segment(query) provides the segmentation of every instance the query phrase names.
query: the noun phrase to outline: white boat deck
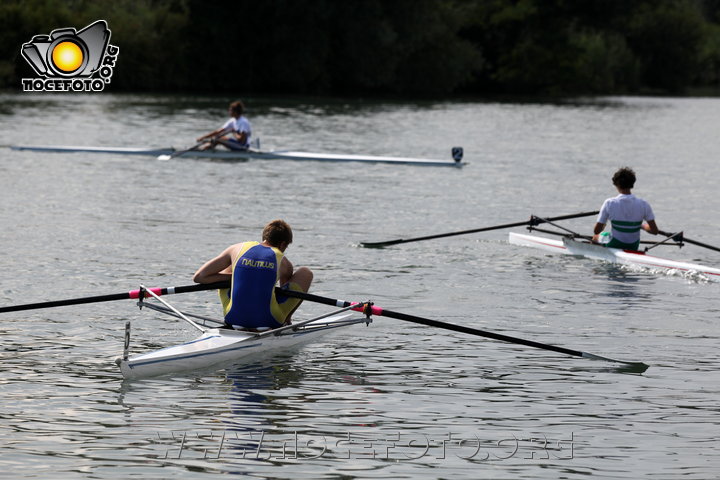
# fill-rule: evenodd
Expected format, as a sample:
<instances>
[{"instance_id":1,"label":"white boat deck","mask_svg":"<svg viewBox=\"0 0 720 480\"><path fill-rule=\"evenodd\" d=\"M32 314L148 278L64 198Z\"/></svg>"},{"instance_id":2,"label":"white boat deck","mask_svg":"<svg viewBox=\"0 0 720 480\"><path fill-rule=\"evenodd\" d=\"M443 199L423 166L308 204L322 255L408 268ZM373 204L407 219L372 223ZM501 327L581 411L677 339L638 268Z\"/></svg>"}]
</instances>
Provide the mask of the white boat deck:
<instances>
[{"instance_id":1,"label":"white boat deck","mask_svg":"<svg viewBox=\"0 0 720 480\"><path fill-rule=\"evenodd\" d=\"M720 269L697 264L667 259L651 255L643 252L608 248L603 246L566 238L560 239L554 239L533 235L509 232L509 243L524 246L536 248L554 253L581 256L613 263L639 266L651 269L660 269L675 270L687 273L699 273L705 275L709 280L720 281Z\"/></svg>"},{"instance_id":2,"label":"white boat deck","mask_svg":"<svg viewBox=\"0 0 720 480\"><path fill-rule=\"evenodd\" d=\"M286 351L290 348L304 344L326 334L348 326L371 321L365 317L359 317L354 313L342 313L301 326L296 329L286 329L276 334L272 330L260 334L223 328L209 328L198 337L185 343L124 358L117 358L116 362L125 378L129 379L151 377L165 374L204 369L215 365L226 364L230 365L251 357L255 360L267 354L280 351Z\"/></svg>"},{"instance_id":3,"label":"white boat deck","mask_svg":"<svg viewBox=\"0 0 720 480\"><path fill-rule=\"evenodd\" d=\"M272 151L249 150L235 151L218 149L205 151L199 150L194 150L183 153L181 157L244 161L254 159L269 160L315 161L328 162L353 162L427 166L447 166L460 168L466 164L460 160L440 160L420 158L347 154L319 153L286 150ZM81 146L29 146L11 146L11 150L53 153L87 153L151 156L172 155L178 151L171 147L164 148L142 147L103 147Z\"/></svg>"}]
</instances>

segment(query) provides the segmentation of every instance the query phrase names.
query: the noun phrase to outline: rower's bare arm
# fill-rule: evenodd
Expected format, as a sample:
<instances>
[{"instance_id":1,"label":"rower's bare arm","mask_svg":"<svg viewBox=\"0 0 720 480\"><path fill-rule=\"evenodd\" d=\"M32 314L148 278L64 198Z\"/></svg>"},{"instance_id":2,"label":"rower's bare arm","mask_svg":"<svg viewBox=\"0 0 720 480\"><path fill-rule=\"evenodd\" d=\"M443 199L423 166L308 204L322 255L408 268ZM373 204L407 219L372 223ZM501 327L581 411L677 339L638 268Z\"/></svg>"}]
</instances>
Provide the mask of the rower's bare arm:
<instances>
[{"instance_id":1,"label":"rower's bare arm","mask_svg":"<svg viewBox=\"0 0 720 480\"><path fill-rule=\"evenodd\" d=\"M290 281L292 277L294 268L291 262L286 258L288 257L283 257L280 267L279 277L279 281L280 285L283 285Z\"/></svg>"},{"instance_id":2,"label":"rower's bare arm","mask_svg":"<svg viewBox=\"0 0 720 480\"><path fill-rule=\"evenodd\" d=\"M603 232L605 225L604 223L596 223L593 232L596 236L597 235Z\"/></svg>"},{"instance_id":3,"label":"rower's bare arm","mask_svg":"<svg viewBox=\"0 0 720 480\"><path fill-rule=\"evenodd\" d=\"M239 143L244 144L247 142L247 132L241 131L243 132L236 132L238 131L234 132L233 131L235 138Z\"/></svg>"},{"instance_id":4,"label":"rower's bare arm","mask_svg":"<svg viewBox=\"0 0 720 480\"><path fill-rule=\"evenodd\" d=\"M197 138L196 141L200 142L206 139L224 135L233 132L233 128L227 127L229 128L219 128L207 134Z\"/></svg>"},{"instance_id":5,"label":"rower's bare arm","mask_svg":"<svg viewBox=\"0 0 720 480\"><path fill-rule=\"evenodd\" d=\"M219 132L220 134L221 129L217 129L219 130L215 130L205 135L201 136L196 139L197 142L200 142L208 138L210 138L216 136Z\"/></svg>"},{"instance_id":6,"label":"rower's bare arm","mask_svg":"<svg viewBox=\"0 0 720 480\"><path fill-rule=\"evenodd\" d=\"M659 230L654 220L649 220L648 222L642 225L642 228L649 233L654 235L658 234Z\"/></svg>"},{"instance_id":7,"label":"rower's bare arm","mask_svg":"<svg viewBox=\"0 0 720 480\"><path fill-rule=\"evenodd\" d=\"M197 283L211 283L230 280L232 276L231 272L232 258L232 254L235 246L229 247L219 255L207 262L197 270L193 277L193 281Z\"/></svg>"}]
</instances>

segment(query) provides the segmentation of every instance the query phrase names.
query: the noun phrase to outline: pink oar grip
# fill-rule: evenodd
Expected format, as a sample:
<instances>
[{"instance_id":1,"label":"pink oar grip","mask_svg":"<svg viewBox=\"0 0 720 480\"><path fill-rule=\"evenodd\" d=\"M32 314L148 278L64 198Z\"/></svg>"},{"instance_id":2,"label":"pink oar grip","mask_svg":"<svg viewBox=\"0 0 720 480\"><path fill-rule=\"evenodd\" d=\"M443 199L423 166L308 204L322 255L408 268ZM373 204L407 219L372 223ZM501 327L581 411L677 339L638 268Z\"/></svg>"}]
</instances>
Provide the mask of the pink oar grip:
<instances>
[{"instance_id":1,"label":"pink oar grip","mask_svg":"<svg viewBox=\"0 0 720 480\"><path fill-rule=\"evenodd\" d=\"M140 297L140 291L139 289L137 290L133 290L129 292L128 293L130 299L136 299ZM160 296L164 293L162 292L163 288L161 287L154 287L156 288L145 289L151 291L157 295ZM147 298L151 295L147 294L146 293L145 298Z\"/></svg>"},{"instance_id":2,"label":"pink oar grip","mask_svg":"<svg viewBox=\"0 0 720 480\"><path fill-rule=\"evenodd\" d=\"M371 309L371 314L379 316L383 316L383 309L372 304ZM363 304L357 302L353 302L350 304L355 305L361 305L352 309L360 312L364 312L364 309Z\"/></svg>"}]
</instances>

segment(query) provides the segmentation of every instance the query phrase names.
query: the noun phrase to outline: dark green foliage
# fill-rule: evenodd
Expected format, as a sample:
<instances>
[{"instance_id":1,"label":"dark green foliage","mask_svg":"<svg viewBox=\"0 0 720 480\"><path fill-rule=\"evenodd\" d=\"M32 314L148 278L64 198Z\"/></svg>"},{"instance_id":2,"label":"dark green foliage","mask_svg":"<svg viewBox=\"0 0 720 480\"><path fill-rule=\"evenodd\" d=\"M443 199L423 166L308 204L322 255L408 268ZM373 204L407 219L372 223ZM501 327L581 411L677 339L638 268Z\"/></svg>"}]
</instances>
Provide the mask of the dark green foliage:
<instances>
[{"instance_id":1,"label":"dark green foliage","mask_svg":"<svg viewBox=\"0 0 720 480\"><path fill-rule=\"evenodd\" d=\"M87 0L5 0L0 5L0 87L19 88L20 78L35 75L20 55L20 46L38 34L48 34L52 29L70 26L80 28L98 19L106 19L112 32L111 43L121 48L111 87L112 91L135 90L260 93L442 95L457 93L605 94L646 92L681 93L690 88L717 89L720 81L720 0L213 0L116 0L110 3Z\"/></svg>"},{"instance_id":2,"label":"dark green foliage","mask_svg":"<svg viewBox=\"0 0 720 480\"><path fill-rule=\"evenodd\" d=\"M697 4L693 2L679 0L677 1L649 2L638 9L635 15L628 22L628 43L641 61L641 82L648 87L662 91L679 92L689 85L701 70L700 57L701 47L706 40L705 23Z\"/></svg>"}]
</instances>

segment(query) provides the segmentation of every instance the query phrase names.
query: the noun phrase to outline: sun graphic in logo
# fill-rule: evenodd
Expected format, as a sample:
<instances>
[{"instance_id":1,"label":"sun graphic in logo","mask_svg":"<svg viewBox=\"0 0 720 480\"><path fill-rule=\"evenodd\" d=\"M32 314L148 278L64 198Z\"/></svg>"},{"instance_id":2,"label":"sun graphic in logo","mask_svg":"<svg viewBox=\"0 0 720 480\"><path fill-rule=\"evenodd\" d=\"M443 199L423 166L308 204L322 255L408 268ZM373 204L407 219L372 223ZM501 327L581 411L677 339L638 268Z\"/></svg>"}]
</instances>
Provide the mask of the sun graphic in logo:
<instances>
[{"instance_id":1,"label":"sun graphic in logo","mask_svg":"<svg viewBox=\"0 0 720 480\"><path fill-rule=\"evenodd\" d=\"M83 52L79 45L70 41L63 41L55 46L52 52L52 61L56 68L65 73L70 73L75 71L82 66L84 58Z\"/></svg>"}]
</instances>

